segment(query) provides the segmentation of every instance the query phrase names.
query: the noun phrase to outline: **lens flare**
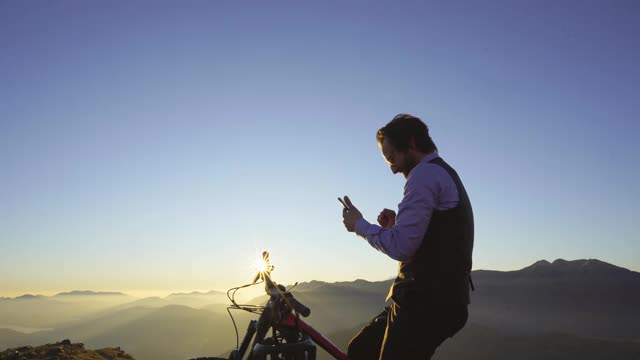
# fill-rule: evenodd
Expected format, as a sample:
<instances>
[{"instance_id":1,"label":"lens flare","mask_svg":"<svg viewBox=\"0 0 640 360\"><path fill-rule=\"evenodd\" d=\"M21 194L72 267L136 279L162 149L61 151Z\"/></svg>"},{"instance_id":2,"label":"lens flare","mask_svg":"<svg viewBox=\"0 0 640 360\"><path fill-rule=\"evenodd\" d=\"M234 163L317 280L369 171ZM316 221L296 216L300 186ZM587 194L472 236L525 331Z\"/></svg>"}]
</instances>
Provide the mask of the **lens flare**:
<instances>
[{"instance_id":1,"label":"lens flare","mask_svg":"<svg viewBox=\"0 0 640 360\"><path fill-rule=\"evenodd\" d=\"M254 270L261 273L267 271L269 267L269 265L263 258L259 258L254 262L253 267Z\"/></svg>"},{"instance_id":2,"label":"lens flare","mask_svg":"<svg viewBox=\"0 0 640 360\"><path fill-rule=\"evenodd\" d=\"M269 252L267 251L263 251L261 257L255 260L254 265L253 264L254 270L255 270L260 273L269 273L274 270L274 266L270 264Z\"/></svg>"}]
</instances>

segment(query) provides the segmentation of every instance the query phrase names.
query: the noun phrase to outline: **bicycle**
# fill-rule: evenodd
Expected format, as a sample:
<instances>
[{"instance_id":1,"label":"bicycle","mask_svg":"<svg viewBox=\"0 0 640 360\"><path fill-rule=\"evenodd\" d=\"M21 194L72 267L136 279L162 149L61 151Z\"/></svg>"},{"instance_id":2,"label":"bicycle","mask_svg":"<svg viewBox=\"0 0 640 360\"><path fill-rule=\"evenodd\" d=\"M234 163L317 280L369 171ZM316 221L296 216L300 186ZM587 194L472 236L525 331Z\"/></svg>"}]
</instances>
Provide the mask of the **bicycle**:
<instances>
[{"instance_id":1,"label":"bicycle","mask_svg":"<svg viewBox=\"0 0 640 360\"><path fill-rule=\"evenodd\" d=\"M316 360L316 344L336 359L341 360L349 360L347 354L340 349L322 334L300 318L309 316L311 310L294 298L291 291L297 284L288 289L281 285L276 284L271 277L271 272L275 268L270 264L269 253L265 251L262 255L263 267L258 273L251 284L229 289L227 295L232 304L227 309L235 328L237 340L236 347L230 354L228 360L242 360L248 352L248 360L273 360L277 359L290 360ZM265 291L269 298L265 306L251 305L238 305L235 300L235 293L240 289L259 284L265 283ZM230 310L242 310L261 315L257 320L251 320L241 344L238 342L239 338L237 327ZM220 358L200 358L195 360L227 360ZM267 335L271 329L271 336Z\"/></svg>"}]
</instances>

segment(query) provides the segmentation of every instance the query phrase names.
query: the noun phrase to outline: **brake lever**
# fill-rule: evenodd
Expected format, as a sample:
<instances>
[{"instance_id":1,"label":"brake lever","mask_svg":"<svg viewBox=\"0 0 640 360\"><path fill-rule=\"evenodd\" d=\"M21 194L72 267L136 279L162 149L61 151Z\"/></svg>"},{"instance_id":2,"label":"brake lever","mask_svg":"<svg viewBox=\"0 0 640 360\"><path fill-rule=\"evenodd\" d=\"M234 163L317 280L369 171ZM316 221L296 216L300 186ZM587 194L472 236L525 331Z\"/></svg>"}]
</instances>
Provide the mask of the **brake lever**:
<instances>
[{"instance_id":1,"label":"brake lever","mask_svg":"<svg viewBox=\"0 0 640 360\"><path fill-rule=\"evenodd\" d=\"M298 285L298 282L297 282L293 285L288 289L287 288L287 292L289 292L293 289Z\"/></svg>"},{"instance_id":2,"label":"brake lever","mask_svg":"<svg viewBox=\"0 0 640 360\"><path fill-rule=\"evenodd\" d=\"M277 296L284 295L288 292L284 292L278 289L273 288L269 288L267 292L269 296Z\"/></svg>"}]
</instances>

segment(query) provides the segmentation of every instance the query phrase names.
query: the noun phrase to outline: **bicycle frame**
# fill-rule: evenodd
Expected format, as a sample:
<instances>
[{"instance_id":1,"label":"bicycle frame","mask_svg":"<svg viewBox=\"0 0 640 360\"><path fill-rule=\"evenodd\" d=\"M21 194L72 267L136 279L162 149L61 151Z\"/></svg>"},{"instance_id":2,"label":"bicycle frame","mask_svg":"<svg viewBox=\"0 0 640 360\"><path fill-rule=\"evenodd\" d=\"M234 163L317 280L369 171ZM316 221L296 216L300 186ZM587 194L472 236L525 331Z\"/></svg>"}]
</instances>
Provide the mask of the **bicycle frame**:
<instances>
[{"instance_id":1,"label":"bicycle frame","mask_svg":"<svg viewBox=\"0 0 640 360\"><path fill-rule=\"evenodd\" d=\"M271 280L270 273L273 268L269 262L269 255L266 251L262 253L266 270L259 273L254 280L254 285L258 279L263 279L265 284L265 291L271 297L263 309L258 320L251 320L241 344L239 348L231 352L229 360L242 360L246 352L249 351L249 360L257 356L263 358L271 351L281 351L291 352L305 356L315 356L316 344L326 351L337 360L349 360L348 356L327 338L299 317L299 315L308 316L310 310L294 298L292 294L281 285L277 285ZM267 335L271 328L273 334L269 339ZM237 308L241 308L234 302L233 297L229 298ZM281 348L274 350L273 346Z\"/></svg>"},{"instance_id":2,"label":"bicycle frame","mask_svg":"<svg viewBox=\"0 0 640 360\"><path fill-rule=\"evenodd\" d=\"M280 321L278 325L284 327L299 328L313 340L315 344L316 344L326 351L335 358L339 360L349 360L347 355L328 339L310 325L293 314L289 314L289 317Z\"/></svg>"},{"instance_id":3,"label":"bicycle frame","mask_svg":"<svg viewBox=\"0 0 640 360\"><path fill-rule=\"evenodd\" d=\"M281 319L275 326L281 329L287 329L300 330L312 340L315 344L319 346L336 359L341 360L349 360L347 354L334 344L327 338L309 324L292 313L285 319ZM249 345L256 334L259 321L253 320L249 324L241 345L239 349L233 351L230 359L235 359L239 360L243 358L247 350L252 351L253 349L249 350Z\"/></svg>"}]
</instances>

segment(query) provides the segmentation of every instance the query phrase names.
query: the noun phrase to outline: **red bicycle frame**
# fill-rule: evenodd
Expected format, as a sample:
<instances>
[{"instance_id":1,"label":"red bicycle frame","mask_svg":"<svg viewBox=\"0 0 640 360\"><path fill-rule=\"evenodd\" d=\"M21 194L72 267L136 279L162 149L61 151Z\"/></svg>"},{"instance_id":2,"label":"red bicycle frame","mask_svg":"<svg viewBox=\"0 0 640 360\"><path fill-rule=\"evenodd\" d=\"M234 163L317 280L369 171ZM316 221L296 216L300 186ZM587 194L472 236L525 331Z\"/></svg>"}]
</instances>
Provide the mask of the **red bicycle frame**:
<instances>
[{"instance_id":1,"label":"red bicycle frame","mask_svg":"<svg viewBox=\"0 0 640 360\"><path fill-rule=\"evenodd\" d=\"M284 319L279 322L279 325L285 327L299 328L306 334L319 346L337 359L342 360L349 360L347 355L328 339L310 325L292 313L290 313L288 318Z\"/></svg>"},{"instance_id":2,"label":"red bicycle frame","mask_svg":"<svg viewBox=\"0 0 640 360\"><path fill-rule=\"evenodd\" d=\"M314 354L316 344L338 360L349 360L348 356L327 338L298 316L308 316L311 310L299 302L293 296L284 286L278 285L272 281L270 273L273 269L269 261L269 254L265 251L263 255L264 266L265 270L258 273L254 280L254 285L258 279L264 280L266 293L270 298L260 315L259 320L251 320L244 338L239 348L231 352L229 359L238 360L242 359L247 350L250 354L249 358L254 359L254 350L259 346L258 357L264 359L266 354L272 351L271 345L264 344L269 329L273 329L273 338L277 343L276 332L288 334L304 334L306 338L300 345L311 347ZM243 309L243 307L236 304L232 295L230 299L236 309ZM287 346L291 344L287 338L287 342L280 345ZM234 293L240 288L233 288ZM253 338L253 345L249 345ZM250 308L248 312L256 308ZM304 348L299 350L306 351Z\"/></svg>"}]
</instances>

